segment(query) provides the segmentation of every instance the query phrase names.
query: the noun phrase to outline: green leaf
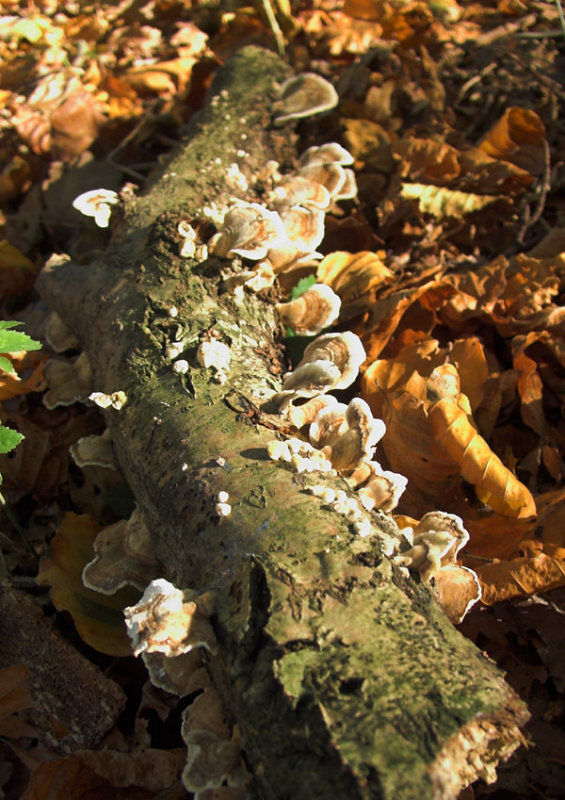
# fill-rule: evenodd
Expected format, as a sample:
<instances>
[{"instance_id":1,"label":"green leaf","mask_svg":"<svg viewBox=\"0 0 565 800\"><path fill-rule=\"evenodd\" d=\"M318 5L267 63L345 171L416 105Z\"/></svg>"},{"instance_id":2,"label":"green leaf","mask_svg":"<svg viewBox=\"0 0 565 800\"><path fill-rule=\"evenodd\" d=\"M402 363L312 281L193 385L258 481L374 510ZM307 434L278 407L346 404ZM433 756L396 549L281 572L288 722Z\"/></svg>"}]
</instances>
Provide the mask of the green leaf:
<instances>
[{"instance_id":1,"label":"green leaf","mask_svg":"<svg viewBox=\"0 0 565 800\"><path fill-rule=\"evenodd\" d=\"M14 430L0 425L0 453L4 453L8 452L14 448L23 440L24 436L18 432Z\"/></svg>"},{"instance_id":2,"label":"green leaf","mask_svg":"<svg viewBox=\"0 0 565 800\"><path fill-rule=\"evenodd\" d=\"M292 290L291 295L291 299L295 299L316 283L316 274L311 274L301 279Z\"/></svg>"},{"instance_id":3,"label":"green leaf","mask_svg":"<svg viewBox=\"0 0 565 800\"><path fill-rule=\"evenodd\" d=\"M41 349L41 344L22 332L11 330L10 329L21 323L17 321L0 321L0 353L8 353L22 351L29 351Z\"/></svg>"},{"instance_id":4,"label":"green leaf","mask_svg":"<svg viewBox=\"0 0 565 800\"><path fill-rule=\"evenodd\" d=\"M6 372L14 373L15 369L12 363L6 358L4 356L0 356L0 369L4 370Z\"/></svg>"}]
</instances>

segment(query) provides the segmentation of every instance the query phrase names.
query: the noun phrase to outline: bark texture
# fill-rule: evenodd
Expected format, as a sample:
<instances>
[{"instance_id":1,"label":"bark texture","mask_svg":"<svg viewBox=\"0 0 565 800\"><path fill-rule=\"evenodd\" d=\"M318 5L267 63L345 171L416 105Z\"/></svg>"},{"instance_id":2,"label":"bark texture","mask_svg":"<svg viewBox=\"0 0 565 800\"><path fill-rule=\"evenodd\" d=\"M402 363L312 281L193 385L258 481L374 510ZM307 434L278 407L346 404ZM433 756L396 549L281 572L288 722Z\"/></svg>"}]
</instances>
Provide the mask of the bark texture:
<instances>
[{"instance_id":1,"label":"bark texture","mask_svg":"<svg viewBox=\"0 0 565 800\"><path fill-rule=\"evenodd\" d=\"M205 204L227 205L226 169L235 162L250 179L269 158L289 163L292 156L292 131L271 128L270 111L275 81L285 79L287 69L273 53L247 47L217 73L207 105L190 126L185 144L142 196L131 202L105 257L87 268L61 259L45 269L40 277L40 293L82 340L92 362L96 391L126 391L129 400L123 410L105 412L118 460L144 514L168 576L177 586L217 591L217 612L213 619L221 652L209 663L213 678L242 734L245 754L254 777L249 796L265 799L456 798L459 789L515 750L527 712L494 666L448 622L425 586L402 576L382 553L383 544L395 530L392 518L375 513L372 536L356 537L345 520L304 490L304 482L317 483L267 459L265 447L276 434L261 423L257 397L261 390L277 387L277 320L271 304L251 295L240 304L219 289L218 263L180 259L176 229L179 219L195 219ZM201 333L213 327L232 348L232 369L226 384L213 383L194 357ZM163 355L168 341L183 339L191 371L181 377ZM232 514L220 521L213 509L219 490L229 491Z\"/></svg>"}]
</instances>

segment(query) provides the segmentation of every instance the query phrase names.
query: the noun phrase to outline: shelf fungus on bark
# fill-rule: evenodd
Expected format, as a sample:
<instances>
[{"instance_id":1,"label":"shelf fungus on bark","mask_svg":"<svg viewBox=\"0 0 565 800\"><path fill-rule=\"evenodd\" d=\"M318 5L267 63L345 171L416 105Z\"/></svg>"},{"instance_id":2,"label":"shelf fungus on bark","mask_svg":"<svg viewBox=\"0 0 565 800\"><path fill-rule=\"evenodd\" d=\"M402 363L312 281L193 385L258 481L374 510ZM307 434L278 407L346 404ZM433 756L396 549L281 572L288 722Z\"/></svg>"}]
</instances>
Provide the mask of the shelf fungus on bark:
<instances>
[{"instance_id":1,"label":"shelf fungus on bark","mask_svg":"<svg viewBox=\"0 0 565 800\"><path fill-rule=\"evenodd\" d=\"M236 255L252 260L260 260L266 257L269 250L285 244L287 238L284 224L278 212L269 210L261 204L238 201L237 205L232 206L225 214L221 230L211 238L208 244L208 249L211 254L222 257L232 257Z\"/></svg>"},{"instance_id":2,"label":"shelf fungus on bark","mask_svg":"<svg viewBox=\"0 0 565 800\"><path fill-rule=\"evenodd\" d=\"M274 124L278 126L288 121L304 118L330 110L338 105L339 97L333 85L316 73L305 72L289 78L280 86L278 98L273 105L274 119Z\"/></svg>"},{"instance_id":3,"label":"shelf fungus on bark","mask_svg":"<svg viewBox=\"0 0 565 800\"><path fill-rule=\"evenodd\" d=\"M117 470L117 463L114 456L109 429L105 429L104 433L100 435L90 435L79 439L74 444L70 446L70 453L76 465L81 468L91 466L96 466L108 469Z\"/></svg>"},{"instance_id":4,"label":"shelf fungus on bark","mask_svg":"<svg viewBox=\"0 0 565 800\"><path fill-rule=\"evenodd\" d=\"M313 422L321 411L326 409L335 408L338 404L338 400L332 395L324 394L311 398L300 405L289 405L285 416L295 428L299 429Z\"/></svg>"},{"instance_id":5,"label":"shelf fungus on bark","mask_svg":"<svg viewBox=\"0 0 565 800\"><path fill-rule=\"evenodd\" d=\"M92 389L93 380L90 360L85 350L73 361L51 359L45 364L44 375L49 388L43 398L43 403L47 409L51 410L60 406L68 406L78 402L86 402Z\"/></svg>"},{"instance_id":6,"label":"shelf fungus on bark","mask_svg":"<svg viewBox=\"0 0 565 800\"><path fill-rule=\"evenodd\" d=\"M242 762L240 745L236 741L223 739L210 731L202 730L193 730L186 733L183 737L188 749L187 763L182 775L183 784L188 790L196 793L195 797L205 790L220 788L225 781L230 786L242 786L250 777Z\"/></svg>"},{"instance_id":7,"label":"shelf fungus on bark","mask_svg":"<svg viewBox=\"0 0 565 800\"><path fill-rule=\"evenodd\" d=\"M328 190L332 201L355 198L357 194L357 186L354 172L346 166L353 164L354 160L350 153L338 143L328 143L323 145L308 148L299 159L299 175L323 186Z\"/></svg>"},{"instance_id":8,"label":"shelf fungus on bark","mask_svg":"<svg viewBox=\"0 0 565 800\"><path fill-rule=\"evenodd\" d=\"M142 591L146 588L150 581L162 573L162 569L155 555L150 536L139 510L135 509L130 518L105 528L99 533L94 542L95 558L84 567L82 575L83 584L88 588L106 595L112 595L126 585L132 585Z\"/></svg>"},{"instance_id":9,"label":"shelf fungus on bark","mask_svg":"<svg viewBox=\"0 0 565 800\"><path fill-rule=\"evenodd\" d=\"M383 469L380 463L376 461L370 460L361 463L347 478L348 482L356 491L363 506L368 510L377 509L384 511L391 511L396 508L401 496L405 490L408 482L407 478L401 474Z\"/></svg>"},{"instance_id":10,"label":"shelf fungus on bark","mask_svg":"<svg viewBox=\"0 0 565 800\"><path fill-rule=\"evenodd\" d=\"M296 333L302 335L317 335L325 328L330 326L338 319L341 306L341 301L337 294L328 286L324 284L314 284L302 294L289 302L277 304L277 308L282 323L290 328Z\"/></svg>"},{"instance_id":11,"label":"shelf fungus on bark","mask_svg":"<svg viewBox=\"0 0 565 800\"><path fill-rule=\"evenodd\" d=\"M173 657L157 652L142 652L142 658L148 670L151 682L155 686L180 697L185 697L190 694L201 690L211 685L210 678L202 660L201 648L197 648Z\"/></svg>"},{"instance_id":12,"label":"shelf fungus on bark","mask_svg":"<svg viewBox=\"0 0 565 800\"><path fill-rule=\"evenodd\" d=\"M277 210L297 206L309 207L321 210L329 209L331 202L331 196L326 187L315 181L299 175L287 175L267 194L267 204Z\"/></svg>"},{"instance_id":13,"label":"shelf fungus on bark","mask_svg":"<svg viewBox=\"0 0 565 800\"><path fill-rule=\"evenodd\" d=\"M280 214L289 242L301 253L313 253L323 240L325 232L324 226L325 218L325 212L315 208L307 208L298 206L281 209Z\"/></svg>"},{"instance_id":14,"label":"shelf fungus on bark","mask_svg":"<svg viewBox=\"0 0 565 800\"><path fill-rule=\"evenodd\" d=\"M48 318L45 333L45 338L47 343L55 353L63 353L69 350L77 350L81 349L81 341L68 326L67 326L56 312L52 312Z\"/></svg>"},{"instance_id":15,"label":"shelf fungus on bark","mask_svg":"<svg viewBox=\"0 0 565 800\"><path fill-rule=\"evenodd\" d=\"M371 459L376 445L387 430L383 420L374 419L367 403L360 398L353 398L343 412L338 408L320 412L319 416L311 425L309 435L313 444L321 449L337 471L341 473L349 473L357 468L363 461Z\"/></svg>"},{"instance_id":16,"label":"shelf fungus on bark","mask_svg":"<svg viewBox=\"0 0 565 800\"><path fill-rule=\"evenodd\" d=\"M302 358L295 370L285 375L281 389L270 400L281 412L298 397L310 397L327 392L333 389L344 389L351 385L357 377L361 365L365 359L365 351L357 334L347 331L340 333L330 333L319 336L306 347Z\"/></svg>"},{"instance_id":17,"label":"shelf fungus on bark","mask_svg":"<svg viewBox=\"0 0 565 800\"><path fill-rule=\"evenodd\" d=\"M270 459L276 461L282 461L290 464L295 471L299 473L310 472L330 472L335 474L331 462L325 457L323 453L304 440L293 437L285 440L273 440L267 444L267 452Z\"/></svg>"},{"instance_id":18,"label":"shelf fungus on bark","mask_svg":"<svg viewBox=\"0 0 565 800\"><path fill-rule=\"evenodd\" d=\"M213 599L209 593L199 595L191 590L181 591L165 579L156 579L151 582L139 602L135 605L124 609L127 630L135 655L145 652L160 652L170 656L175 656L201 646L205 647L213 653L217 650L216 637L208 619L212 611Z\"/></svg>"},{"instance_id":19,"label":"shelf fungus on bark","mask_svg":"<svg viewBox=\"0 0 565 800\"><path fill-rule=\"evenodd\" d=\"M112 211L112 206L119 202L119 196L116 191L101 188L82 193L75 198L72 203L73 208L85 216L94 218L95 223L99 227L104 228L108 227Z\"/></svg>"}]
</instances>

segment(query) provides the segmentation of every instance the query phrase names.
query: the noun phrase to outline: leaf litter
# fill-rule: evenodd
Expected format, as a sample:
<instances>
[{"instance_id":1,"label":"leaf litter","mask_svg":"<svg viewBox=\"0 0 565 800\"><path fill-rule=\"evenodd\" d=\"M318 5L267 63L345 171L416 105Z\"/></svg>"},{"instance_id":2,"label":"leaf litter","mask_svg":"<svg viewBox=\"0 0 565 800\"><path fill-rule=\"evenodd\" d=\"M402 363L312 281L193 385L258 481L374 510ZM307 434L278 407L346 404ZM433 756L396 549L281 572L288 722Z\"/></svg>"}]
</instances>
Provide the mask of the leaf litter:
<instances>
[{"instance_id":1,"label":"leaf litter","mask_svg":"<svg viewBox=\"0 0 565 800\"><path fill-rule=\"evenodd\" d=\"M409 478L395 514L408 526L436 507L462 518L471 538L457 559L480 579L483 602L466 616L461 629L505 669L510 682L528 701L534 717L528 733L535 746L502 767L495 786L475 785L473 797L559 796L565 786L559 723L563 713L562 625L565 579L563 366L565 357L562 307L565 248L563 85L564 42L558 4L501 0L482 4L313 0L292 8L283 1L224 10L221 5L158 2L141 10L133 5L79 2L63 11L47 0L32 5L5 2L0 43L0 153L0 277L3 318L23 322L28 335L46 341L47 313L34 302L33 283L39 267L56 251L88 264L107 245L108 231L69 209L76 196L105 190L121 193L140 185L181 136L182 127L201 106L215 68L246 43L282 50L297 73L320 73L336 87L340 106L300 124L299 153L334 138L352 153L359 196L327 211L321 261L279 275L280 301L288 300L315 282L330 286L342 302L338 323L361 337L367 356L357 391L388 427L380 448L383 465ZM94 690L105 669L116 691L104 682L108 713L81 749L61 755L75 723L51 698L26 646L1 665L6 689L0 696L1 719L9 743L2 787L7 797L46 797L54 781L63 781L69 798L88 785L121 796L153 797L168 788L182 798L183 739L141 706L119 725L123 685L133 698L137 691L126 678L129 650L117 612L136 598L107 597L84 587L81 576L99 530L129 517L132 498L118 470L100 466L77 466L68 452L79 440L103 432L103 419L94 407L85 408L88 378L75 367L81 356L72 341L62 348L9 355L13 369L0 373L1 420L26 434L23 444L0 460L4 492L12 510L3 517L2 573L28 593L34 582L51 584L50 594L36 594L36 604L44 606L47 645ZM102 766L96 754L106 736L113 761ZM151 769L139 760L140 747L151 756ZM222 786L226 797L242 796L240 789ZM32 756L28 742L39 737L40 749ZM72 658L57 626L72 644Z\"/></svg>"}]
</instances>

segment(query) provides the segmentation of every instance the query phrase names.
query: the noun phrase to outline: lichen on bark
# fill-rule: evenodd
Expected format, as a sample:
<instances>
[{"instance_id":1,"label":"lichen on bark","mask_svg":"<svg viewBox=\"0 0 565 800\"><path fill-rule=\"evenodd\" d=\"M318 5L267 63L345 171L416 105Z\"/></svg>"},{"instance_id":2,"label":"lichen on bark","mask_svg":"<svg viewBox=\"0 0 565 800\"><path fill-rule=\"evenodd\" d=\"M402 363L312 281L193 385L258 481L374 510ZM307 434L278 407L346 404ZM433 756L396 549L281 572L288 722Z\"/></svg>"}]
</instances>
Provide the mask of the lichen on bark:
<instances>
[{"instance_id":1,"label":"lichen on bark","mask_svg":"<svg viewBox=\"0 0 565 800\"><path fill-rule=\"evenodd\" d=\"M250 175L269 159L288 162L293 144L292 132L269 125L274 82L288 73L274 54L247 47L218 72L206 107L189 127L186 143L140 197L131 201L103 260L84 268L60 259L45 269L38 283L44 297L81 339L92 361L97 390L126 392L129 401L121 411L105 411L118 460L142 510L168 578L181 587L215 591L218 605L213 619L220 651L209 663L210 672L241 735L247 761L255 776L250 789L252 797L285 799L454 797L471 776L467 749L453 745L460 733L478 720L489 720L490 727L473 752L474 764L499 761L515 748L526 713L496 668L452 627L424 587L402 575L383 554L383 546L397 530L391 517L373 514L373 535L361 540L345 520L304 490L307 479L266 458L266 444L276 435L259 410L261 396L276 387L276 373L282 370L275 308L260 298L248 295L239 303L222 291L217 260L203 263L179 258L174 222L199 215L205 203L227 204L225 171L245 142L245 169ZM232 368L226 383L217 383L195 358L199 339L212 327L232 349ZM165 354L166 345L180 336L186 343L187 374L176 374ZM214 509L219 490L228 491L233 513L220 520ZM452 780L447 790L438 776L446 762L447 747Z\"/></svg>"}]
</instances>

